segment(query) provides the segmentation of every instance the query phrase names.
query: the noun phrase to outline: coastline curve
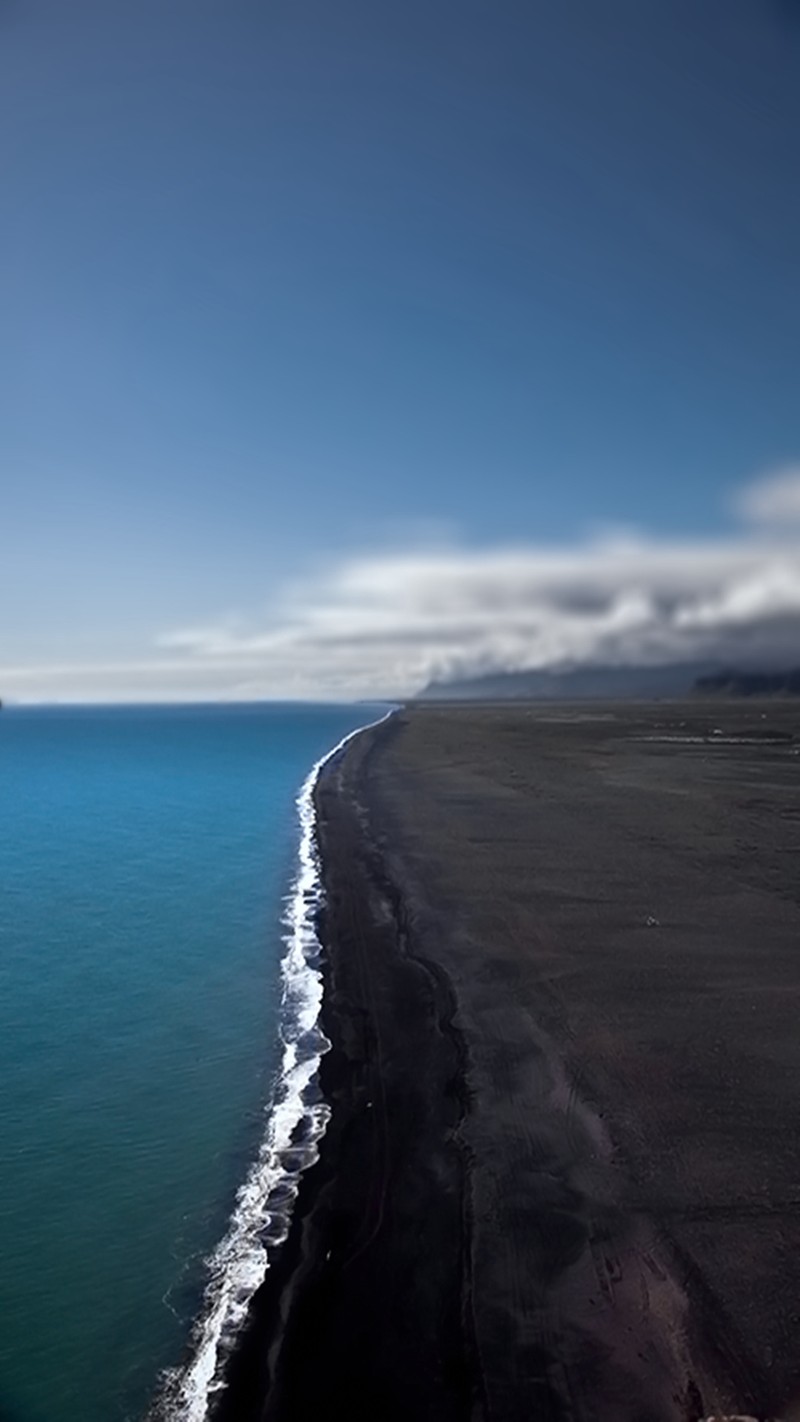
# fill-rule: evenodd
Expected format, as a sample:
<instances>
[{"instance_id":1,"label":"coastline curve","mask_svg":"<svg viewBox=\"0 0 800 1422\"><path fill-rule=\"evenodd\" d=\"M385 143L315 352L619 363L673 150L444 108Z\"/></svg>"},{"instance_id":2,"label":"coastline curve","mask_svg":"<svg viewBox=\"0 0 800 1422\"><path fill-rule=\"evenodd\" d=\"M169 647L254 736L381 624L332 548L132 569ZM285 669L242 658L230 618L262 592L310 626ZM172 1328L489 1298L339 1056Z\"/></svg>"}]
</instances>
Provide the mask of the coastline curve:
<instances>
[{"instance_id":1,"label":"coastline curve","mask_svg":"<svg viewBox=\"0 0 800 1422\"><path fill-rule=\"evenodd\" d=\"M319 1025L323 991L317 918L323 899L314 794L321 771L356 737L388 720L395 708L391 707L384 715L353 730L315 762L299 789L295 802L299 827L298 867L282 915L284 952L279 969L282 979L280 1033L282 1056L274 1091L265 1108L266 1128L258 1153L238 1191L227 1230L206 1261L207 1280L202 1305L190 1335L188 1361L164 1373L154 1402L147 1414L147 1422L206 1422L211 1405L225 1388L225 1367L247 1316L251 1300L262 1283L274 1253L287 1237L302 1175L319 1157L319 1144L330 1120L330 1109L318 1086L319 1062L331 1046Z\"/></svg>"}]
</instances>

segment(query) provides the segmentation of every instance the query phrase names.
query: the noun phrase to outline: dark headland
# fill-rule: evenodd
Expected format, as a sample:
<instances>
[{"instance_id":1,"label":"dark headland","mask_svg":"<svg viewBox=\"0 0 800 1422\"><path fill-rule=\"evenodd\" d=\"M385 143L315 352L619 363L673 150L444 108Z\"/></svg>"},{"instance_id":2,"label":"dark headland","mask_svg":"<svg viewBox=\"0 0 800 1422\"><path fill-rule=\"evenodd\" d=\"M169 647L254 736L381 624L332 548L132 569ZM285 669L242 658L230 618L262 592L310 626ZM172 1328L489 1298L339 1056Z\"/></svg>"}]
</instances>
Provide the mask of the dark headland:
<instances>
[{"instance_id":1,"label":"dark headland","mask_svg":"<svg viewBox=\"0 0 800 1422\"><path fill-rule=\"evenodd\" d=\"M319 1162L304 1178L290 1236L258 1296L217 1412L219 1422L299 1422L336 1417L353 1422L668 1422L734 1412L790 1419L800 1410L800 709L795 702L692 701L671 704L418 706L358 738L326 772L317 791L327 904L325 1026L334 1046L323 1063L323 1086L334 1110Z\"/></svg>"}]
</instances>

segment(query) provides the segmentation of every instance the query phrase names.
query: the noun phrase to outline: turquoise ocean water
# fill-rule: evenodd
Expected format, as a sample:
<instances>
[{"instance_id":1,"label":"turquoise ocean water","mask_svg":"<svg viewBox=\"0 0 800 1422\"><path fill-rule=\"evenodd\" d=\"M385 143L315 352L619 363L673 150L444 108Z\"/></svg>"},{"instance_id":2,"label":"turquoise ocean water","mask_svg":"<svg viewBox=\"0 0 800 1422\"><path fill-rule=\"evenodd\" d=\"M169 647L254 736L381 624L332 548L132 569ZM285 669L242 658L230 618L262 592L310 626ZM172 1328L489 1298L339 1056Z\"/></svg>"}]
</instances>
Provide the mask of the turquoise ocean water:
<instances>
[{"instance_id":1,"label":"turquoise ocean water","mask_svg":"<svg viewBox=\"0 0 800 1422\"><path fill-rule=\"evenodd\" d=\"M226 1231L234 1201L262 1141L282 1059L279 1035L285 902L298 867L298 791L313 764L346 734L382 714L377 707L248 706L223 707L3 709L0 720L0 1422L135 1422L149 1406L160 1371L180 1363L207 1284L204 1261Z\"/></svg>"}]
</instances>

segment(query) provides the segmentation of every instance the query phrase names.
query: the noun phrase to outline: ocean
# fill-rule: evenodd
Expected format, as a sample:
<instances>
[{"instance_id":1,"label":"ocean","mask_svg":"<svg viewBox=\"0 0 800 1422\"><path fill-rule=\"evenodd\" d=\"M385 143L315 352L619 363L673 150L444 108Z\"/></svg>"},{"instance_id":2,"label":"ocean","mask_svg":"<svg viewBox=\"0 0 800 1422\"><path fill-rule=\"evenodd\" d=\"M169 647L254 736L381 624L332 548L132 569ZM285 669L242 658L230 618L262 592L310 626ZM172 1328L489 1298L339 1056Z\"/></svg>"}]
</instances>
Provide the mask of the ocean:
<instances>
[{"instance_id":1,"label":"ocean","mask_svg":"<svg viewBox=\"0 0 800 1422\"><path fill-rule=\"evenodd\" d=\"M326 1114L311 1079L321 1044L313 1026L320 998L312 921L316 892L310 788L314 765L344 737L384 713L377 706L241 705L220 707L4 708L0 719L0 1422L139 1422L145 1415L199 1422L222 1355L264 1266L264 1247L284 1233L295 1173L311 1157ZM305 1152L284 1150L299 1119Z\"/></svg>"}]
</instances>

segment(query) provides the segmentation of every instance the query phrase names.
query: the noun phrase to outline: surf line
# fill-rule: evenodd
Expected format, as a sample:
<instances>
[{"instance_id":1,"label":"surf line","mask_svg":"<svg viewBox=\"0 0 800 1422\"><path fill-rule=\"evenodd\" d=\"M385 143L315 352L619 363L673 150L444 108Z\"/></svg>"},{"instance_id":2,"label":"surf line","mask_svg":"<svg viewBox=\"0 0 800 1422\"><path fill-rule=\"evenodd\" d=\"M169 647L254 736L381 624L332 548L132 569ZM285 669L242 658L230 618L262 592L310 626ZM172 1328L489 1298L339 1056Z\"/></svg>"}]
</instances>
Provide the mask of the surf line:
<instances>
[{"instance_id":1,"label":"surf line","mask_svg":"<svg viewBox=\"0 0 800 1422\"><path fill-rule=\"evenodd\" d=\"M206 1262L208 1278L201 1310L192 1332L189 1362L166 1373L150 1416L151 1422L205 1422L210 1402L224 1387L224 1368L245 1319L251 1299L263 1281L271 1257L287 1236L303 1172L319 1158L319 1146L331 1114L318 1086L320 1060L330 1046L319 1025L323 991L317 919L323 897L314 793L322 770L358 736L390 719L394 706L385 715L349 733L315 763L303 783L295 801L300 830L298 867L282 917L284 952L281 962L282 998L279 1030L283 1051L275 1089L267 1108L266 1130L260 1149L236 1197L227 1231Z\"/></svg>"}]
</instances>

